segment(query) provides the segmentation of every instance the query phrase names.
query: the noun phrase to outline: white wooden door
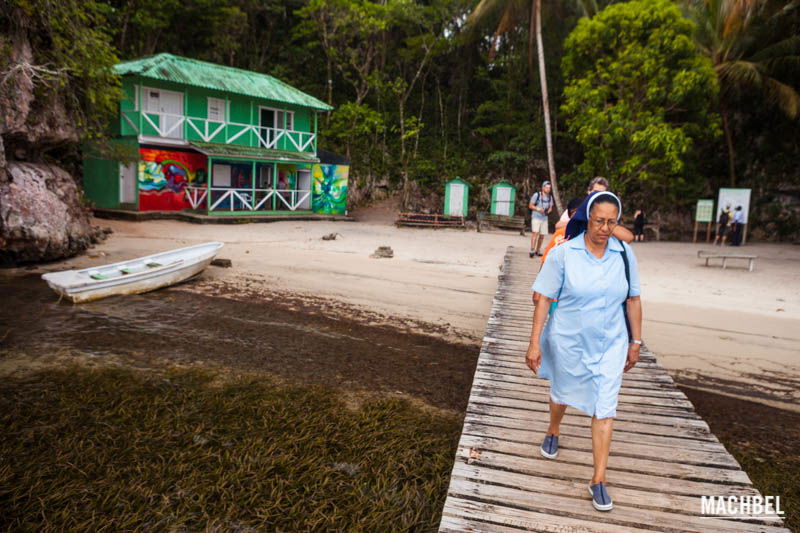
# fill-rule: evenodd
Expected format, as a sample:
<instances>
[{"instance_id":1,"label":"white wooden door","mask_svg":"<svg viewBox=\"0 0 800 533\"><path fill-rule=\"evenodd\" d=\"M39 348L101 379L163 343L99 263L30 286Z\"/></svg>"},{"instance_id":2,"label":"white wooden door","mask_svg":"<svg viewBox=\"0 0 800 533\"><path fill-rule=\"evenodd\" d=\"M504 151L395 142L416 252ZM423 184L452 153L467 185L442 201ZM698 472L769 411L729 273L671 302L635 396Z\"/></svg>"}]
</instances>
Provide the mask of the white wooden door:
<instances>
[{"instance_id":1,"label":"white wooden door","mask_svg":"<svg viewBox=\"0 0 800 533\"><path fill-rule=\"evenodd\" d=\"M183 93L161 89L145 89L145 111L148 113L158 114L159 122L158 126L160 136L172 138L183 138Z\"/></svg>"},{"instance_id":2,"label":"white wooden door","mask_svg":"<svg viewBox=\"0 0 800 533\"><path fill-rule=\"evenodd\" d=\"M306 196L303 200L299 202L297 209L304 210L311 210L311 174L309 170L303 169L299 169L297 176L297 188L300 192L298 193L298 199L302 198Z\"/></svg>"},{"instance_id":3,"label":"white wooden door","mask_svg":"<svg viewBox=\"0 0 800 533\"><path fill-rule=\"evenodd\" d=\"M454 183L450 185L450 190L448 212L448 216L463 216L463 208L464 188L463 184Z\"/></svg>"},{"instance_id":4,"label":"white wooden door","mask_svg":"<svg viewBox=\"0 0 800 533\"><path fill-rule=\"evenodd\" d=\"M496 214L500 215L509 216L511 215L511 189L507 187L500 187L496 189Z\"/></svg>"},{"instance_id":5,"label":"white wooden door","mask_svg":"<svg viewBox=\"0 0 800 533\"><path fill-rule=\"evenodd\" d=\"M137 175L137 169L138 165L135 163L124 165L120 164L120 188L119 201L123 204L135 204L136 200L137 184L136 185Z\"/></svg>"}]
</instances>

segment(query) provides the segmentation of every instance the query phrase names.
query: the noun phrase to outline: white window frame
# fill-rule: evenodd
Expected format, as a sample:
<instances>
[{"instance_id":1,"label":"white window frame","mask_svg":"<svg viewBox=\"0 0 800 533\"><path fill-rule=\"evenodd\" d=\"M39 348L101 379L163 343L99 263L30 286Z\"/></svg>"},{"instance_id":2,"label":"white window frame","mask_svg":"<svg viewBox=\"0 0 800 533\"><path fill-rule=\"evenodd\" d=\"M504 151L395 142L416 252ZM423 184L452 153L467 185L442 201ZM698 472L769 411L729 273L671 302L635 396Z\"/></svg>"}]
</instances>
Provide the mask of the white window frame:
<instances>
[{"instance_id":1,"label":"white window frame","mask_svg":"<svg viewBox=\"0 0 800 533\"><path fill-rule=\"evenodd\" d=\"M211 97L207 97L207 118L209 121L220 122L226 122L227 116L227 109L226 100L221 98ZM217 110L218 108L220 114L220 118L211 118L211 112L212 104L216 104Z\"/></svg>"},{"instance_id":2,"label":"white window frame","mask_svg":"<svg viewBox=\"0 0 800 533\"><path fill-rule=\"evenodd\" d=\"M231 187L232 171L232 165L214 163L212 166L212 187Z\"/></svg>"},{"instance_id":3,"label":"white window frame","mask_svg":"<svg viewBox=\"0 0 800 533\"><path fill-rule=\"evenodd\" d=\"M294 111L290 111L283 109L276 108L265 106L259 106L259 127L266 127L261 124L261 110L268 110L273 112L273 120L276 125L277 123L278 113L282 113L286 114L288 118L286 128L284 128L288 131L294 131ZM274 126L275 129L284 129L283 124L279 126Z\"/></svg>"},{"instance_id":4,"label":"white window frame","mask_svg":"<svg viewBox=\"0 0 800 533\"><path fill-rule=\"evenodd\" d=\"M149 111L150 92L155 92L159 93L159 101L161 95L165 93L170 93L180 95L181 108L181 112L178 116L183 116L186 112L184 98L185 94L181 91L176 91L165 89L142 86L141 88L143 93L142 110L147 113L161 114L160 110L158 111Z\"/></svg>"}]
</instances>

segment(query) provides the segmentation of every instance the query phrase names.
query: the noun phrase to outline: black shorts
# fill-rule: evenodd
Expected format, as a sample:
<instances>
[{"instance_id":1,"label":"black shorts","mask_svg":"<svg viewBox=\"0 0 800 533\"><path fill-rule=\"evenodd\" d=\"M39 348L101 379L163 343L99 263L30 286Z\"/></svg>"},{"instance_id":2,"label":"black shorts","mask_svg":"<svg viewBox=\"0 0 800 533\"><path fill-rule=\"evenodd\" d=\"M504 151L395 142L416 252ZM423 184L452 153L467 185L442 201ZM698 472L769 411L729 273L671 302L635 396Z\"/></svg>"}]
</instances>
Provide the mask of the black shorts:
<instances>
[{"instance_id":1,"label":"black shorts","mask_svg":"<svg viewBox=\"0 0 800 533\"><path fill-rule=\"evenodd\" d=\"M717 237L724 237L728 231L728 225L724 225L720 224L718 225L717 234L716 232Z\"/></svg>"}]
</instances>

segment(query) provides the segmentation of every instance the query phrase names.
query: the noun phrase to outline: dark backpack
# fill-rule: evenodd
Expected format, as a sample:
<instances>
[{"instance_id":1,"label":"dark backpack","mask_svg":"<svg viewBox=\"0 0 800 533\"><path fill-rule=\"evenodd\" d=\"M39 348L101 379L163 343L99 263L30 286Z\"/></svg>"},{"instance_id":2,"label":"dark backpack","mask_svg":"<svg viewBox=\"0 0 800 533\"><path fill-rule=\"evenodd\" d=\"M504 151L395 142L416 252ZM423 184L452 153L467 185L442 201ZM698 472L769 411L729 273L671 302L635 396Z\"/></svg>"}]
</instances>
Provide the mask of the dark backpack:
<instances>
[{"instance_id":1,"label":"dark backpack","mask_svg":"<svg viewBox=\"0 0 800 533\"><path fill-rule=\"evenodd\" d=\"M627 310L627 300L630 296L630 268L629 261L626 250L624 242L621 242L623 249L621 255L624 265L625 274L628 286L628 289L626 299L622 304L625 321L628 334L629 341L632 340L632 334L631 329L630 322Z\"/></svg>"}]
</instances>

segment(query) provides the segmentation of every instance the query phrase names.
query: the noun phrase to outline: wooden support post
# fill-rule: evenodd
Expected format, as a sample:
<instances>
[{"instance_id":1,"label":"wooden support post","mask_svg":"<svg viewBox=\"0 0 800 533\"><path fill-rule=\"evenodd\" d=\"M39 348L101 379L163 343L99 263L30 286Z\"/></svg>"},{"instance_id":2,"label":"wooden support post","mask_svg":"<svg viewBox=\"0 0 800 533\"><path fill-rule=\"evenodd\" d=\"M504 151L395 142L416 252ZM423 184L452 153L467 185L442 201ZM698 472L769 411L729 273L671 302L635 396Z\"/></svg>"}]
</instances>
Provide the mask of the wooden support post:
<instances>
[{"instance_id":1,"label":"wooden support post","mask_svg":"<svg viewBox=\"0 0 800 533\"><path fill-rule=\"evenodd\" d=\"M213 162L213 158L209 156L207 163L207 171L206 186L207 190L206 195L206 209L208 215L211 211L212 199L212 193L211 189L212 177Z\"/></svg>"},{"instance_id":2,"label":"wooden support post","mask_svg":"<svg viewBox=\"0 0 800 533\"><path fill-rule=\"evenodd\" d=\"M223 120L224 118L223 136L226 144L228 144L229 132L228 132L230 120L230 104L229 97L226 93L225 98L225 110Z\"/></svg>"},{"instance_id":3,"label":"wooden support post","mask_svg":"<svg viewBox=\"0 0 800 533\"><path fill-rule=\"evenodd\" d=\"M273 193L272 198L272 210L275 211L276 209L276 205L277 197L276 199L277 191L277 174L278 172L277 167L277 163L273 161L272 184Z\"/></svg>"},{"instance_id":4,"label":"wooden support post","mask_svg":"<svg viewBox=\"0 0 800 533\"><path fill-rule=\"evenodd\" d=\"M257 129L252 129L248 133L248 146L257 147L259 146L259 134ZM258 127L254 121L253 114L253 103L251 99L249 105L249 124L251 127L255 126L256 128ZM255 130L255 137L254 144L250 141L251 137L250 134ZM260 116L259 118L259 126L260 124Z\"/></svg>"},{"instance_id":5,"label":"wooden support post","mask_svg":"<svg viewBox=\"0 0 800 533\"><path fill-rule=\"evenodd\" d=\"M313 141L314 154L316 157L318 148L317 149L318 135L318 113L314 111L314 143Z\"/></svg>"},{"instance_id":6,"label":"wooden support post","mask_svg":"<svg viewBox=\"0 0 800 533\"><path fill-rule=\"evenodd\" d=\"M706 241L706 243L710 243L711 241L711 234L712 222L707 222Z\"/></svg>"},{"instance_id":7,"label":"wooden support post","mask_svg":"<svg viewBox=\"0 0 800 533\"><path fill-rule=\"evenodd\" d=\"M183 132L182 138L187 140L188 132L188 91L184 90L183 95L183 105L182 112L183 122L182 126Z\"/></svg>"},{"instance_id":8,"label":"wooden support post","mask_svg":"<svg viewBox=\"0 0 800 533\"><path fill-rule=\"evenodd\" d=\"M255 202L256 195L255 197L256 181L256 162L254 159L251 163L251 210L254 210L256 201Z\"/></svg>"},{"instance_id":9,"label":"wooden support post","mask_svg":"<svg viewBox=\"0 0 800 533\"><path fill-rule=\"evenodd\" d=\"M694 226L693 239L693 243L696 243L697 241L698 228L699 222L695 220Z\"/></svg>"},{"instance_id":10,"label":"wooden support post","mask_svg":"<svg viewBox=\"0 0 800 533\"><path fill-rule=\"evenodd\" d=\"M138 135L143 135L142 124L142 116L144 112L144 104L141 84L137 84L136 89L139 96L138 100L139 106L139 111L137 115L138 119Z\"/></svg>"}]
</instances>

